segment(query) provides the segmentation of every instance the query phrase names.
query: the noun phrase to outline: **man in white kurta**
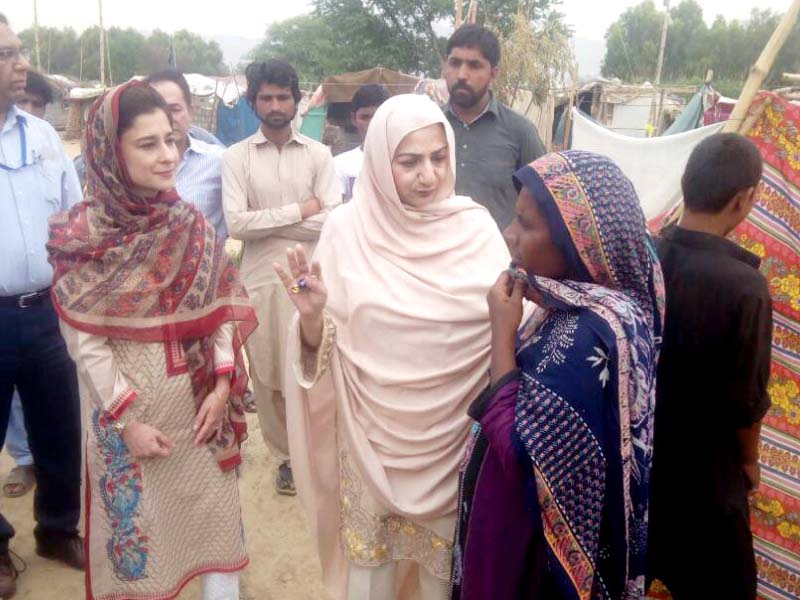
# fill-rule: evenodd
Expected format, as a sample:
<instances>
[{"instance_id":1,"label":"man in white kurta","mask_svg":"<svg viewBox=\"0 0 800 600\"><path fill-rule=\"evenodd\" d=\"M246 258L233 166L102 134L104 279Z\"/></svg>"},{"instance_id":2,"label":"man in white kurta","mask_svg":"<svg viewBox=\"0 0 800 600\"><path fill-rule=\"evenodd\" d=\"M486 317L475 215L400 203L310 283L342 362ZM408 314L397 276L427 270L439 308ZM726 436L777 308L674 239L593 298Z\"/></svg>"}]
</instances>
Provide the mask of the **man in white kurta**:
<instances>
[{"instance_id":1,"label":"man in white kurta","mask_svg":"<svg viewBox=\"0 0 800 600\"><path fill-rule=\"evenodd\" d=\"M285 265L287 248L301 243L308 256L312 254L326 216L342 200L330 150L326 146L298 133L292 126L300 96L297 77L291 66L281 60L252 63L246 71L248 82L247 97L263 124L255 134L229 148L223 156L223 207L229 235L244 242L240 272L259 319L259 327L247 342L250 371L263 439L282 463L276 480L277 492L294 495L294 486L289 465L283 375L286 334L294 308L272 266L275 261Z\"/></svg>"}]
</instances>

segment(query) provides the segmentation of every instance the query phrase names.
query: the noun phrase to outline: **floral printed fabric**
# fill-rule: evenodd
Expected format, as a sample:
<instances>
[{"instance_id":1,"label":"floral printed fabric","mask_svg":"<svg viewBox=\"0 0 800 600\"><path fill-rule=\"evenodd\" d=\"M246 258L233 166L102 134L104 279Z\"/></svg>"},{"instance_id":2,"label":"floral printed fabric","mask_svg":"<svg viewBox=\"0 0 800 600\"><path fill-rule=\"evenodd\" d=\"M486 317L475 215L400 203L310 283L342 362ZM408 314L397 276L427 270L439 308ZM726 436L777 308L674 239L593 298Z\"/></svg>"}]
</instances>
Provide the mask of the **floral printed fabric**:
<instances>
[{"instance_id":1,"label":"floral printed fabric","mask_svg":"<svg viewBox=\"0 0 800 600\"><path fill-rule=\"evenodd\" d=\"M800 593L800 122L800 108L775 94L762 93L750 108L754 114L763 108L763 112L748 136L758 146L764 160L764 171L756 205L749 218L734 233L734 240L763 259L761 269L768 282L773 302L773 359L769 391L773 405L764 420L761 439L762 483L751 506L751 515L756 559L759 571L759 597L771 600L796 599Z\"/></svg>"}]
</instances>

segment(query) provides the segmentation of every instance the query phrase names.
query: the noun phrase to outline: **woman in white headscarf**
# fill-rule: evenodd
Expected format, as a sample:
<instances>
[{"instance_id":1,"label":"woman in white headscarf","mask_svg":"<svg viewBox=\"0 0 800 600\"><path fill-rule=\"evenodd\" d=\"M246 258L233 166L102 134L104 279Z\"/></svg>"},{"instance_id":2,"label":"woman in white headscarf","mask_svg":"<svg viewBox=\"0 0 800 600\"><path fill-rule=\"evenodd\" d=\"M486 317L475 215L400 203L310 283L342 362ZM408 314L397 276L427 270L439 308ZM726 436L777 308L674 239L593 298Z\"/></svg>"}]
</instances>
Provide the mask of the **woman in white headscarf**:
<instances>
[{"instance_id":1,"label":"woman in white headscarf","mask_svg":"<svg viewBox=\"0 0 800 600\"><path fill-rule=\"evenodd\" d=\"M275 266L299 312L289 332L287 415L295 482L317 542L326 585L336 598L367 600L420 596L425 600L447 598L457 498L458 472L471 422L465 410L488 383L490 328L486 294L509 261L508 250L488 211L470 199L455 195L455 149L453 131L439 108L425 96L402 95L389 99L375 113L364 144L364 167L355 184L353 200L330 214L310 267L301 248L288 251L290 274Z\"/></svg>"}]
</instances>

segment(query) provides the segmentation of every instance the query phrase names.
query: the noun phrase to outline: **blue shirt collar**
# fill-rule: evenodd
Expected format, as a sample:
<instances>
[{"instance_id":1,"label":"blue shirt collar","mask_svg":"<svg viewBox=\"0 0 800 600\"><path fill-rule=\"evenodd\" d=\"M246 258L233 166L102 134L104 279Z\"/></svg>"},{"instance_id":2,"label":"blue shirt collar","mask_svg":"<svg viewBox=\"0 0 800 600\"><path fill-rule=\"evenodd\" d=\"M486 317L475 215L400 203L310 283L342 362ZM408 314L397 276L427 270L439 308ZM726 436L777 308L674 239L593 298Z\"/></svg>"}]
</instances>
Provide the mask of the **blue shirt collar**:
<instances>
[{"instance_id":1,"label":"blue shirt collar","mask_svg":"<svg viewBox=\"0 0 800 600\"><path fill-rule=\"evenodd\" d=\"M186 151L187 153L192 152L198 154L208 154L211 149L209 145L202 141L197 139L190 135L187 135L189 142L189 144Z\"/></svg>"},{"instance_id":2,"label":"blue shirt collar","mask_svg":"<svg viewBox=\"0 0 800 600\"><path fill-rule=\"evenodd\" d=\"M28 124L27 115L13 104L7 113L5 122L3 125L2 132L4 133L14 127L20 122L27 127Z\"/></svg>"}]
</instances>

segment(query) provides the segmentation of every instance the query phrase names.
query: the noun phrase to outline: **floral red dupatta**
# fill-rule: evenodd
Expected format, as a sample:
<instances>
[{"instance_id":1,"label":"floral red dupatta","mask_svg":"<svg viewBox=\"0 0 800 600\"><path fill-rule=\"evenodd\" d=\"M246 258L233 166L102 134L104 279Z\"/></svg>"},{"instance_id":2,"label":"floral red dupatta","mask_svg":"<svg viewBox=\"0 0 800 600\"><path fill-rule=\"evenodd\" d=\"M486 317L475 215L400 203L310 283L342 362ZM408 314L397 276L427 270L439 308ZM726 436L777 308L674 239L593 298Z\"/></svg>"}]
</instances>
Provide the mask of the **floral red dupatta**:
<instances>
[{"instance_id":1,"label":"floral red dupatta","mask_svg":"<svg viewBox=\"0 0 800 600\"><path fill-rule=\"evenodd\" d=\"M224 471L240 464L239 444L247 435L242 399L248 385L241 346L257 325L255 314L238 273L214 231L195 207L182 201L174 189L147 200L133 194L117 136L119 98L128 87L146 84L131 82L112 89L92 105L82 145L87 168L87 192L85 201L50 219L49 259L54 268L53 303L60 317L76 329L98 335L141 342L179 342L185 356L198 408L215 384L213 334L226 322L234 322L235 369L232 374L228 416L219 437L208 444Z\"/></svg>"}]
</instances>

